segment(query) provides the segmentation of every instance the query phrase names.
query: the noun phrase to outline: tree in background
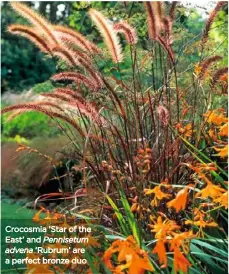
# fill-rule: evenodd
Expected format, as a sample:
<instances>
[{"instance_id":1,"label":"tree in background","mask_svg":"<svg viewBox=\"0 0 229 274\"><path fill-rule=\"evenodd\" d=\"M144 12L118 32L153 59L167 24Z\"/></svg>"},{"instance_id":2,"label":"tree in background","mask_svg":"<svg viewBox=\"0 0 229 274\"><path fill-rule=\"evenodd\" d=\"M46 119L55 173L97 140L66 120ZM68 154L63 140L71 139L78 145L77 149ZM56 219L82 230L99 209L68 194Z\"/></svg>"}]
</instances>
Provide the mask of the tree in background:
<instances>
[{"instance_id":1,"label":"tree in background","mask_svg":"<svg viewBox=\"0 0 229 274\"><path fill-rule=\"evenodd\" d=\"M2 38L1 42L2 50L1 54L2 66L1 74L2 80L2 93L8 90L19 91L30 88L36 84L43 82L51 76L55 71L55 63L51 60L44 60L44 56L33 44L28 43L26 39L19 39L13 36L6 31L7 26L14 22L21 24L28 23L12 11L9 6L9 2L3 2L1 5L2 15L1 19L2 27ZM38 9L41 14L49 19L53 23L61 22L66 17L67 5L63 12L58 11L58 6L62 4L62 2L50 2L27 2L28 6Z\"/></svg>"},{"instance_id":2,"label":"tree in background","mask_svg":"<svg viewBox=\"0 0 229 274\"><path fill-rule=\"evenodd\" d=\"M44 55L34 46L26 41L26 39L19 39L6 32L6 27L12 23L26 23L26 21L15 14L9 7L9 2L3 2L1 7L2 9L2 16L1 20L2 24L2 70L1 74L2 80L2 92L9 90L20 91L30 88L36 84L44 82L47 79L56 71L55 63L52 59L48 60L44 60ZM141 3L135 2L130 3L122 2L91 2L41 1L30 1L26 3L35 9L52 23L65 24L87 36L89 40L98 43L102 43L102 41L96 33L96 29L91 27L89 18L86 12L91 8L95 8L99 10L103 10L106 15L114 21L121 19L129 19L131 23L138 30L139 39L144 49L148 49L147 40L145 40L146 28L144 24L145 17ZM183 7L180 2L177 12L176 21L174 29L176 51L179 52L178 56L186 53L182 60L185 69L188 64L197 62L199 52L193 53L197 45L195 44L201 34L199 31L204 25L204 21L194 8L187 14L187 9ZM218 15L218 17L213 26L215 29L211 36L212 43L219 43L221 44L218 50L221 54L227 51L227 43L225 43L226 37L227 10L222 10ZM108 69L107 73L112 73L118 78L117 72ZM128 59L124 66L129 67ZM215 46L210 45L209 50ZM193 40L193 34L197 36ZM103 68L103 64L101 64L101 69ZM186 41L183 40L185 36Z\"/></svg>"}]
</instances>

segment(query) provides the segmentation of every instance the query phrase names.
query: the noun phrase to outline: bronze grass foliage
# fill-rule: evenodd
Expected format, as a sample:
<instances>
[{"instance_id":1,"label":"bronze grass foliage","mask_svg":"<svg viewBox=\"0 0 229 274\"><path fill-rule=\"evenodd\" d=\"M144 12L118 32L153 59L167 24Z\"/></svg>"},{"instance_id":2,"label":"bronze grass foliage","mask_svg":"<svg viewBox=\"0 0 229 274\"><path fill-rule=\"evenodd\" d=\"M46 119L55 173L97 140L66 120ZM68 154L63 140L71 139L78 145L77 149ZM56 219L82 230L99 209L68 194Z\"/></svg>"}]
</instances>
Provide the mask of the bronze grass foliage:
<instances>
[{"instance_id":1,"label":"bronze grass foliage","mask_svg":"<svg viewBox=\"0 0 229 274\"><path fill-rule=\"evenodd\" d=\"M10 33L19 35L24 37L30 40L42 51L46 53L51 53L51 48L50 48L48 43L44 40L44 38L37 34L37 32L35 28L28 27L23 25L13 25L9 26L8 30Z\"/></svg>"},{"instance_id":2,"label":"bronze grass foliage","mask_svg":"<svg viewBox=\"0 0 229 274\"><path fill-rule=\"evenodd\" d=\"M119 39L116 33L113 28L113 25L104 17L102 13L94 9L90 9L89 14L91 18L95 23L97 27L104 39L104 41L108 48L114 62L116 63L121 62L123 58L122 51L120 44Z\"/></svg>"},{"instance_id":3,"label":"bronze grass foliage","mask_svg":"<svg viewBox=\"0 0 229 274\"><path fill-rule=\"evenodd\" d=\"M203 31L202 40L202 44L206 43L210 29L211 29L211 26L218 13L223 6L224 5L228 2L224 1L218 1L215 8L214 9L211 13L206 23L205 28Z\"/></svg>"},{"instance_id":4,"label":"bronze grass foliage","mask_svg":"<svg viewBox=\"0 0 229 274\"><path fill-rule=\"evenodd\" d=\"M114 29L117 33L121 33L124 34L126 41L131 45L133 45L137 43L137 37L136 30L126 22L119 22L114 24Z\"/></svg>"},{"instance_id":5,"label":"bronze grass foliage","mask_svg":"<svg viewBox=\"0 0 229 274\"><path fill-rule=\"evenodd\" d=\"M212 56L205 59L205 60L201 62L199 66L201 67L201 68L200 72L198 76L199 76L199 79L202 79L204 75L211 65L218 61L222 59L222 57L220 56Z\"/></svg>"},{"instance_id":6,"label":"bronze grass foliage","mask_svg":"<svg viewBox=\"0 0 229 274\"><path fill-rule=\"evenodd\" d=\"M144 2L148 27L149 39L163 49L160 54L161 62L165 63L167 71L161 70L162 80L162 85L158 92L152 92L152 87L145 87L141 80L145 73L139 66L136 47L137 35L135 28L126 22L110 22L101 12L94 9L89 9L89 15L101 34L108 52L121 75L119 64L124 58L118 35L123 33L127 43L131 45L129 49L132 60L132 70L133 74L129 82L112 77L102 75L94 62L94 54L99 58L105 58L101 50L92 42L79 33L69 28L50 24L46 20L24 4L12 2L12 7L29 21L32 26L11 25L8 30L13 34L21 35L29 39L50 56L57 56L65 62L69 67L68 71L63 71L50 78L55 82L56 88L52 93L43 94L44 98L51 99L42 101L6 107L1 113L12 112L11 119L24 111L38 111L52 118L58 123L58 119L68 123L76 129L77 135L61 126L72 142L77 138L80 145L76 148L77 160L83 161L88 165L95 175L94 180L101 186L107 176L99 171L101 162L105 158L113 163L116 169L121 170L125 183L124 188L133 183L140 189L144 189L141 172L133 158L139 148L152 146L152 168L143 177L158 182L167 178L172 181L176 181L180 174L179 159L179 154L182 148L182 142L174 137L174 133L168 130L169 126L174 126L175 117L180 120L180 111L186 112L180 105L181 95L178 86L175 65L175 55L172 48L172 25L175 19L175 13L177 2L172 3L171 8L167 15L161 2ZM222 58L218 56L213 56L201 62L202 70L199 77L215 62ZM217 81L225 69L224 69L213 77L213 82ZM175 80L175 90L171 91L171 74ZM153 66L152 77L153 84L155 79L155 69ZM161 60L167 55L170 63ZM223 6L221 4L216 6L216 12ZM122 90L122 97L117 92L117 88ZM209 20L205 29L209 29ZM211 17L210 22L215 18Z\"/></svg>"},{"instance_id":7,"label":"bronze grass foliage","mask_svg":"<svg viewBox=\"0 0 229 274\"><path fill-rule=\"evenodd\" d=\"M219 81L220 77L224 75L228 75L228 67L224 67L226 68L221 68L216 71L215 72L212 78L211 82L211 86L214 88L216 83Z\"/></svg>"},{"instance_id":8,"label":"bronze grass foliage","mask_svg":"<svg viewBox=\"0 0 229 274\"><path fill-rule=\"evenodd\" d=\"M156 1L154 2L144 2L145 7L147 15L148 31L149 37L151 40L159 42L168 54L171 64L174 64L174 54L171 46L172 42L171 33L172 29L173 13L173 11L170 16L165 16L163 10L163 6L160 1ZM175 10L175 6L171 8Z\"/></svg>"},{"instance_id":9,"label":"bronze grass foliage","mask_svg":"<svg viewBox=\"0 0 229 274\"><path fill-rule=\"evenodd\" d=\"M76 46L76 45L84 51L91 54L101 54L101 51L95 44L88 40L82 35L74 30L71 29L67 27L58 25L54 25L53 27L54 31L66 45L71 46Z\"/></svg>"},{"instance_id":10,"label":"bronze grass foliage","mask_svg":"<svg viewBox=\"0 0 229 274\"><path fill-rule=\"evenodd\" d=\"M35 26L42 36L43 34L47 40L52 46L56 46L58 43L58 42L54 34L53 33L52 28L48 21L43 17L37 13L35 12L26 5L23 4L19 2L15 1L16 2L11 2L11 5L13 9L17 12L23 17L27 19L31 24Z\"/></svg>"}]
</instances>

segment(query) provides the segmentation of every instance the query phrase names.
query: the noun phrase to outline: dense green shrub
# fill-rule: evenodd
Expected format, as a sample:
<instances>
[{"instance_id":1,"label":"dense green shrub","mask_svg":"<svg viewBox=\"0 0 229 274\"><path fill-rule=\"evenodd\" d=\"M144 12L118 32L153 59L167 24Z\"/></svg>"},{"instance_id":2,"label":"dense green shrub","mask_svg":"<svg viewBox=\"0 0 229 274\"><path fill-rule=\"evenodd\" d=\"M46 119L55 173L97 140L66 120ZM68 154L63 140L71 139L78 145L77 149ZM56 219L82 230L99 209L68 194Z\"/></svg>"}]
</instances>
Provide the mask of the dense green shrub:
<instances>
[{"instance_id":1,"label":"dense green shrub","mask_svg":"<svg viewBox=\"0 0 229 274\"><path fill-rule=\"evenodd\" d=\"M1 8L2 12L1 21L1 49L2 47L1 56L1 76L2 80L1 83L2 93L8 90L21 91L30 88L36 84L44 81L52 75L55 71L55 63L50 59L44 58L44 54L39 51L34 45L28 43L26 39L19 39L13 36L7 32L7 26L13 22L25 24L26 20L21 19L10 10L8 2L4 2Z\"/></svg>"},{"instance_id":2,"label":"dense green shrub","mask_svg":"<svg viewBox=\"0 0 229 274\"><path fill-rule=\"evenodd\" d=\"M59 134L59 129L55 126L51 126L54 122L49 118L42 114L33 112L34 113L25 113L17 117L11 121L7 123L7 117L3 117L2 130L2 134L5 141L5 138L13 138L17 135L29 139L31 139L38 136L49 137L55 136Z\"/></svg>"}]
</instances>

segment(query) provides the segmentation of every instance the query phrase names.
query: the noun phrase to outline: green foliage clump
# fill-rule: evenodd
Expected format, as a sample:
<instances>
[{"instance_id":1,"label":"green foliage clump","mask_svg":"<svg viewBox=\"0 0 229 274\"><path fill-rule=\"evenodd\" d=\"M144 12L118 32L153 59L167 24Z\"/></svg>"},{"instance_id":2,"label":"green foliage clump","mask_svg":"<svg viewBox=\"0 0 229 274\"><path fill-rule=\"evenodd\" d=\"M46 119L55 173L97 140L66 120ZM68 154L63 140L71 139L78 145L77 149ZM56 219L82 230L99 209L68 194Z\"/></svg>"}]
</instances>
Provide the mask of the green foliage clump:
<instances>
[{"instance_id":1,"label":"green foliage clump","mask_svg":"<svg viewBox=\"0 0 229 274\"><path fill-rule=\"evenodd\" d=\"M37 94L43 93L50 92L55 88L49 79L48 81L46 81L42 83L38 84L33 87L33 92Z\"/></svg>"},{"instance_id":2,"label":"green foliage clump","mask_svg":"<svg viewBox=\"0 0 229 274\"><path fill-rule=\"evenodd\" d=\"M52 121L44 115L39 113L31 112L27 113L24 113L8 122L6 120L7 116L6 118L5 116L2 124L2 134L5 140L8 138L13 138L17 135L18 135L27 139L31 139L38 136L46 137L50 137L58 135L59 131L57 127L55 125L51 126L50 126L53 121Z\"/></svg>"}]
</instances>

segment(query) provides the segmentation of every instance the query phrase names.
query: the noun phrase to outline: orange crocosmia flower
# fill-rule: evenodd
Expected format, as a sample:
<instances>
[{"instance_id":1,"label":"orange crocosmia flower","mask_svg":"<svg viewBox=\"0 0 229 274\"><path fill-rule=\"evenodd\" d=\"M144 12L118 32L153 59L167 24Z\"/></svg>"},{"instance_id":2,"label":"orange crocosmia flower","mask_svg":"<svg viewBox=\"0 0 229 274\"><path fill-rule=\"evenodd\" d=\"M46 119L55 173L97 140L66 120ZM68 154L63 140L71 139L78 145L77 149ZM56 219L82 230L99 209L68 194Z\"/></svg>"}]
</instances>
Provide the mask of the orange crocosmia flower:
<instances>
[{"instance_id":1,"label":"orange crocosmia flower","mask_svg":"<svg viewBox=\"0 0 229 274\"><path fill-rule=\"evenodd\" d=\"M170 249L171 251L175 249L177 247L178 249L181 245L182 246L184 251L185 251L187 254L189 250L189 246L186 244L185 246L185 241L187 244L189 240L194 237L192 230L180 233L173 233L173 237L170 241Z\"/></svg>"},{"instance_id":2,"label":"orange crocosmia flower","mask_svg":"<svg viewBox=\"0 0 229 274\"><path fill-rule=\"evenodd\" d=\"M50 215L49 210L48 212L45 208L41 208L41 210L39 210L35 215L34 214L33 221L40 224L41 225L47 225L48 222L49 224L50 220ZM42 219L41 217L40 219L40 216L42 212L45 212L46 213L46 217Z\"/></svg>"},{"instance_id":3,"label":"orange crocosmia flower","mask_svg":"<svg viewBox=\"0 0 229 274\"><path fill-rule=\"evenodd\" d=\"M223 115L225 114L219 113L222 111L218 109L218 110L209 111L203 115L206 117L207 117L207 122L209 123L213 123L213 124L218 126L222 124L223 123L225 123L229 120Z\"/></svg>"},{"instance_id":4,"label":"orange crocosmia flower","mask_svg":"<svg viewBox=\"0 0 229 274\"><path fill-rule=\"evenodd\" d=\"M167 219L163 221L161 216L159 216L156 223L153 225L149 225L150 228L152 228L152 232L154 232L156 233L155 236L156 239L160 239L162 240L166 239L166 236L170 235L172 231L176 230L180 228L174 221Z\"/></svg>"},{"instance_id":5,"label":"orange crocosmia flower","mask_svg":"<svg viewBox=\"0 0 229 274\"><path fill-rule=\"evenodd\" d=\"M201 219L200 220L194 221L194 222L190 220L185 221L185 224L193 224L200 227L200 228L211 227L217 227L218 225L217 223L213 221L211 222L207 222Z\"/></svg>"},{"instance_id":6,"label":"orange crocosmia flower","mask_svg":"<svg viewBox=\"0 0 229 274\"><path fill-rule=\"evenodd\" d=\"M184 135L187 137L191 137L192 133L193 132L191 123L187 124L184 128Z\"/></svg>"},{"instance_id":7,"label":"orange crocosmia flower","mask_svg":"<svg viewBox=\"0 0 229 274\"><path fill-rule=\"evenodd\" d=\"M224 124L224 125L220 127L219 134L218 132L219 136L225 137L223 136L226 136L227 138L228 134L228 123Z\"/></svg>"},{"instance_id":8,"label":"orange crocosmia flower","mask_svg":"<svg viewBox=\"0 0 229 274\"><path fill-rule=\"evenodd\" d=\"M217 171L217 166L216 168L215 163L205 163L203 164L199 164L199 165L203 170L208 171Z\"/></svg>"},{"instance_id":9,"label":"orange crocosmia flower","mask_svg":"<svg viewBox=\"0 0 229 274\"><path fill-rule=\"evenodd\" d=\"M186 219L185 224L189 224L194 225L199 227L199 230L197 234L196 235L197 237L200 236L204 238L203 228L208 227L216 227L219 225L211 219L207 222L204 220L205 216L205 213L202 211L196 208L194 210L194 220L187 220Z\"/></svg>"},{"instance_id":10,"label":"orange crocosmia flower","mask_svg":"<svg viewBox=\"0 0 229 274\"><path fill-rule=\"evenodd\" d=\"M203 171L217 171L217 168L214 163L205 163L201 164L197 164L196 167L197 169L195 170L199 171L196 173L201 173Z\"/></svg>"},{"instance_id":11,"label":"orange crocosmia flower","mask_svg":"<svg viewBox=\"0 0 229 274\"><path fill-rule=\"evenodd\" d=\"M210 197L213 199L215 199L223 194L226 190L217 185L215 185L209 181L207 184L207 186L201 190L197 193L196 193L195 197L198 198L196 197L201 197L203 199Z\"/></svg>"},{"instance_id":12,"label":"orange crocosmia flower","mask_svg":"<svg viewBox=\"0 0 229 274\"><path fill-rule=\"evenodd\" d=\"M216 203L218 203L226 209L228 208L228 191L226 192L216 199L213 201Z\"/></svg>"},{"instance_id":13,"label":"orange crocosmia flower","mask_svg":"<svg viewBox=\"0 0 229 274\"><path fill-rule=\"evenodd\" d=\"M130 210L132 211L130 212L139 212L140 208L139 204L137 203L133 203Z\"/></svg>"},{"instance_id":14,"label":"orange crocosmia flower","mask_svg":"<svg viewBox=\"0 0 229 274\"><path fill-rule=\"evenodd\" d=\"M34 215L33 220L35 222L39 222L41 220L40 217L41 213L45 210L42 209L40 210Z\"/></svg>"},{"instance_id":15,"label":"orange crocosmia flower","mask_svg":"<svg viewBox=\"0 0 229 274\"><path fill-rule=\"evenodd\" d=\"M112 272L113 273L123 273L122 271L126 269L128 269L128 273L131 274L144 274L146 269L147 270L152 271L154 270L152 266L149 261L148 255L145 251L140 249L137 245L133 237L134 236L130 236L125 240L116 240L116 241L112 243L111 247L106 250L103 257L106 265ZM118 265L117 267L113 266L112 261L111 263L111 258L114 253L118 253L118 257L117 258L119 263L123 263Z\"/></svg>"},{"instance_id":16,"label":"orange crocosmia flower","mask_svg":"<svg viewBox=\"0 0 229 274\"><path fill-rule=\"evenodd\" d=\"M158 240L155 247L152 252L153 253L157 253L159 260L159 261L162 266L161 266L162 268L167 267L167 262L166 249L163 241L162 240Z\"/></svg>"},{"instance_id":17,"label":"orange crocosmia flower","mask_svg":"<svg viewBox=\"0 0 229 274\"><path fill-rule=\"evenodd\" d=\"M186 137L191 137L192 135L192 134L196 131L192 129L192 127L191 123L189 123L185 126L183 128L179 122L177 125L176 123L176 128L178 129L179 133L185 136Z\"/></svg>"},{"instance_id":18,"label":"orange crocosmia flower","mask_svg":"<svg viewBox=\"0 0 229 274\"><path fill-rule=\"evenodd\" d=\"M214 147L215 150L219 152L219 153L215 155L220 156L220 158L224 158L228 156L228 145L227 145L222 148L218 148Z\"/></svg>"},{"instance_id":19,"label":"orange crocosmia flower","mask_svg":"<svg viewBox=\"0 0 229 274\"><path fill-rule=\"evenodd\" d=\"M182 271L183 273L187 273L188 269L191 265L190 263L181 252L179 248L177 247L175 247L174 252L174 272L177 273L177 271Z\"/></svg>"},{"instance_id":20,"label":"orange crocosmia flower","mask_svg":"<svg viewBox=\"0 0 229 274\"><path fill-rule=\"evenodd\" d=\"M185 209L188 195L188 189L186 186L185 188L181 190L177 193L176 198L167 203L167 207L171 207L175 208L176 212L180 212L178 211L183 210Z\"/></svg>"},{"instance_id":21,"label":"orange crocosmia flower","mask_svg":"<svg viewBox=\"0 0 229 274\"><path fill-rule=\"evenodd\" d=\"M103 256L103 259L106 266L111 270L113 270L113 266L111 260L111 258L113 254L114 253L119 251L119 249L117 245L116 249L113 247L108 248L105 252Z\"/></svg>"},{"instance_id":22,"label":"orange crocosmia flower","mask_svg":"<svg viewBox=\"0 0 229 274\"><path fill-rule=\"evenodd\" d=\"M63 214L57 213L50 213L49 210L44 209L46 208L41 208L41 210L40 210L34 215L33 220L35 222L41 224L39 225L55 224L61 227L67 227L68 229L69 225L66 222L66 218ZM40 216L42 212L47 215L43 218L40 217Z\"/></svg>"},{"instance_id":23,"label":"orange crocosmia flower","mask_svg":"<svg viewBox=\"0 0 229 274\"><path fill-rule=\"evenodd\" d=\"M16 152L19 152L26 149L27 147L22 144L18 144L18 149L17 147Z\"/></svg>"},{"instance_id":24,"label":"orange crocosmia flower","mask_svg":"<svg viewBox=\"0 0 229 274\"><path fill-rule=\"evenodd\" d=\"M195 67L194 71L197 76L198 76L202 69L202 67L198 65L195 65Z\"/></svg>"},{"instance_id":25,"label":"orange crocosmia flower","mask_svg":"<svg viewBox=\"0 0 229 274\"><path fill-rule=\"evenodd\" d=\"M152 189L144 189L144 193L145 195L149 195L154 194L154 198L151 202L152 207L153 206L157 206L158 204L158 199L159 201L165 198L166 199L171 197L171 194L167 194L161 191L161 185L159 185L157 186Z\"/></svg>"},{"instance_id":26,"label":"orange crocosmia flower","mask_svg":"<svg viewBox=\"0 0 229 274\"><path fill-rule=\"evenodd\" d=\"M199 177L200 178L208 184L212 184L212 183L205 174L201 172L197 172L197 173Z\"/></svg>"},{"instance_id":27,"label":"orange crocosmia flower","mask_svg":"<svg viewBox=\"0 0 229 274\"><path fill-rule=\"evenodd\" d=\"M212 129L211 128L208 132L208 133L212 140L216 142L218 140L215 134L215 131Z\"/></svg>"},{"instance_id":28,"label":"orange crocosmia flower","mask_svg":"<svg viewBox=\"0 0 229 274\"><path fill-rule=\"evenodd\" d=\"M116 271L121 271L127 268L128 268L128 273L131 274L144 274L146 270L153 271L153 269L149 262L148 255L145 251L143 252L138 253L140 254L134 253L130 254L126 253L125 258L126 264L120 265L117 268L116 266ZM127 250L126 250L127 252L129 251ZM122 261L124 261L123 259ZM123 273L122 271L121 273Z\"/></svg>"}]
</instances>

